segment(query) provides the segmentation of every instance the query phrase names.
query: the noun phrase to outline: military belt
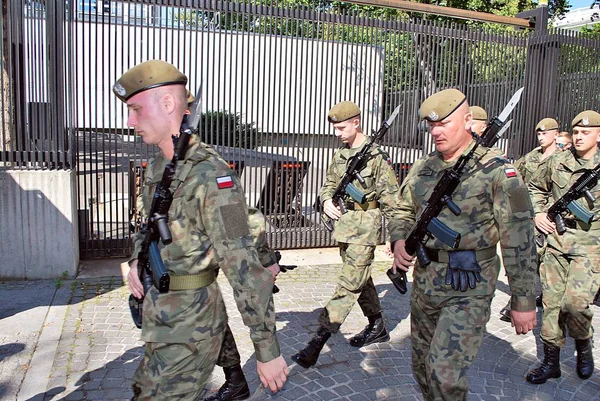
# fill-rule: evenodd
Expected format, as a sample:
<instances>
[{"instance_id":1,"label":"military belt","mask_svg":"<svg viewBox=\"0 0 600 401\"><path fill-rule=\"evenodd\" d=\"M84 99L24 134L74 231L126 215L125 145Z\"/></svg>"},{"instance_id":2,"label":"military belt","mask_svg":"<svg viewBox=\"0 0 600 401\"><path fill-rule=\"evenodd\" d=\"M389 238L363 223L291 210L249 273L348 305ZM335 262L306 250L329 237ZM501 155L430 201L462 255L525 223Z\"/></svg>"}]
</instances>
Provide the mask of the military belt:
<instances>
[{"instance_id":1,"label":"military belt","mask_svg":"<svg viewBox=\"0 0 600 401\"><path fill-rule=\"evenodd\" d=\"M349 210L359 211L360 210L364 211L372 209L376 209L379 208L379 202L377 201L371 201L363 203L353 202L348 202L345 207Z\"/></svg>"},{"instance_id":2,"label":"military belt","mask_svg":"<svg viewBox=\"0 0 600 401\"><path fill-rule=\"evenodd\" d=\"M431 261L439 263L449 263L449 253L454 251L433 250L435 249L425 248L427 255ZM480 249L482 250L473 251L476 255L476 260L481 261L489 259L496 255L496 247L489 247L491 248Z\"/></svg>"},{"instance_id":3,"label":"military belt","mask_svg":"<svg viewBox=\"0 0 600 401\"><path fill-rule=\"evenodd\" d=\"M567 218L565 219L564 220L565 226L572 229L578 229L586 231L593 230L599 230L600 228L600 221L594 221L590 224L587 224L581 221L576 219Z\"/></svg>"},{"instance_id":4,"label":"military belt","mask_svg":"<svg viewBox=\"0 0 600 401\"><path fill-rule=\"evenodd\" d=\"M198 274L190 275L170 275L170 281L169 290L175 290L173 291L184 290L191 290L198 289L206 287L214 282L216 278L216 271L210 270Z\"/></svg>"}]
</instances>

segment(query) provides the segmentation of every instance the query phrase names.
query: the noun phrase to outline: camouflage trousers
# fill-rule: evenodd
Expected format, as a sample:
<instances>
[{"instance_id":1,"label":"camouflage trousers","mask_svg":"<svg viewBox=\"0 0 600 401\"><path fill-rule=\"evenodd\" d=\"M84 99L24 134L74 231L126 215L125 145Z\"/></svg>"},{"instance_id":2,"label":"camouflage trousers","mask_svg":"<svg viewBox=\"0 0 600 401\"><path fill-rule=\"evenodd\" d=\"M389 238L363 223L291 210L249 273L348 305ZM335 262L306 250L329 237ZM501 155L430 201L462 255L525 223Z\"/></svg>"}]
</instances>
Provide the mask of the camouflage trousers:
<instances>
[{"instance_id":1,"label":"camouflage trousers","mask_svg":"<svg viewBox=\"0 0 600 401\"><path fill-rule=\"evenodd\" d=\"M379 297L371 276L372 269L371 264L374 258L375 246L367 245L340 243L339 247L343 265L334 294L325 307L319 317L319 324L331 332L336 333L357 301L364 315L368 317L382 312Z\"/></svg>"},{"instance_id":2,"label":"camouflage trousers","mask_svg":"<svg viewBox=\"0 0 600 401\"><path fill-rule=\"evenodd\" d=\"M215 336L197 343L146 343L144 356L134 375L133 382L134 401L144 401L148 400L161 401L173 400L182 401L195 401L199 399L214 368L223 340L223 332Z\"/></svg>"},{"instance_id":3,"label":"camouflage trousers","mask_svg":"<svg viewBox=\"0 0 600 401\"><path fill-rule=\"evenodd\" d=\"M466 400L468 391L467 371L478 353L490 314L492 296L452 297L428 296L413 290L411 296L411 332L413 372L426 401L453 400Z\"/></svg>"},{"instance_id":4,"label":"camouflage trousers","mask_svg":"<svg viewBox=\"0 0 600 401\"><path fill-rule=\"evenodd\" d=\"M216 364L221 367L232 367L241 364L241 358L233 335L229 325L227 324L221 348Z\"/></svg>"},{"instance_id":5,"label":"camouflage trousers","mask_svg":"<svg viewBox=\"0 0 600 401\"><path fill-rule=\"evenodd\" d=\"M544 309L542 319L541 338L544 342L559 347L564 347L567 329L572 338L581 340L590 338L593 334L592 322L593 312L589 306L600 285L600 257L566 255L549 248L544 256L541 272L541 277Z\"/></svg>"}]
</instances>

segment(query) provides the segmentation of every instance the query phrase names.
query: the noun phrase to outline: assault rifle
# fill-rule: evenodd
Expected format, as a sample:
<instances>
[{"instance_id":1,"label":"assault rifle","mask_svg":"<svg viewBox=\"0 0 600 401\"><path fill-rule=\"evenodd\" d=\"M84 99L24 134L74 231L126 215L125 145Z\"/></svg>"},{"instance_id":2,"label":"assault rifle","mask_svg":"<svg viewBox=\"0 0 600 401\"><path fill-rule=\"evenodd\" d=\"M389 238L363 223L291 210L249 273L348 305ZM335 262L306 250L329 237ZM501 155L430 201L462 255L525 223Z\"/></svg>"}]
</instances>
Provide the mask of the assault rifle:
<instances>
[{"instance_id":1,"label":"assault rifle","mask_svg":"<svg viewBox=\"0 0 600 401\"><path fill-rule=\"evenodd\" d=\"M408 254L416 255L421 266L426 268L430 263L424 245L433 235L452 248L457 248L460 242L461 234L454 231L438 219L438 216L445 206L455 215L460 215L462 211L452 200L452 195L459 185L466 166L475 156L475 151L479 146L490 147L496 143L506 129L503 129L506 119L520 99L523 89L521 87L512 97L499 116L493 118L483 131L481 136L472 133L475 144L468 154L462 155L452 167L444 171L427 202L425 208L417 218L415 223L405 241L405 248ZM400 293L404 294L407 290L406 272L398 268L396 273L390 268L386 273Z\"/></svg>"},{"instance_id":2,"label":"assault rifle","mask_svg":"<svg viewBox=\"0 0 600 401\"><path fill-rule=\"evenodd\" d=\"M562 214L569 211L579 220L586 224L590 224L595 214L590 213L576 201L583 196L590 202L594 202L595 198L590 190L597 185L600 172L600 163L592 169L586 169L583 173L564 195L559 199L548 209L547 216L548 220L556 224L556 231L561 236L567 229L565 221ZM536 244L541 247L544 245L545 235L541 234L536 237Z\"/></svg>"},{"instance_id":3,"label":"assault rifle","mask_svg":"<svg viewBox=\"0 0 600 401\"><path fill-rule=\"evenodd\" d=\"M172 242L172 236L168 224L168 212L174 196L169 189L175 175L177 164L185 155L191 135L196 132L201 116L201 87L190 110L190 115L184 115L180 128L179 138L173 137L174 147L174 155L164 169L161 181L156 187L146 222L141 225L140 233L144 235L140 251L137 256L138 262L137 266L139 277L144 289L144 297L153 285L162 293L169 292L170 278L168 272L162 260L158 246L159 239L165 246ZM138 329L142 327L143 296L140 300L131 294L129 298L129 305L134 323ZM188 121L191 114L192 122Z\"/></svg>"},{"instance_id":4,"label":"assault rifle","mask_svg":"<svg viewBox=\"0 0 600 401\"><path fill-rule=\"evenodd\" d=\"M384 122L377 132L372 135L366 145L354 156L350 159L347 169L332 196L333 203L341 209L342 213L346 213L347 209L344 203L344 199L348 196L358 203L365 203L365 194L352 183L356 178L361 185L365 186L365 179L359 174L365 167L370 158L370 152L375 143L382 138L387 132L389 128L399 113L401 105L399 105L393 112L391 116ZM325 226L329 231L333 231L333 224L332 220L324 212L321 217Z\"/></svg>"}]
</instances>

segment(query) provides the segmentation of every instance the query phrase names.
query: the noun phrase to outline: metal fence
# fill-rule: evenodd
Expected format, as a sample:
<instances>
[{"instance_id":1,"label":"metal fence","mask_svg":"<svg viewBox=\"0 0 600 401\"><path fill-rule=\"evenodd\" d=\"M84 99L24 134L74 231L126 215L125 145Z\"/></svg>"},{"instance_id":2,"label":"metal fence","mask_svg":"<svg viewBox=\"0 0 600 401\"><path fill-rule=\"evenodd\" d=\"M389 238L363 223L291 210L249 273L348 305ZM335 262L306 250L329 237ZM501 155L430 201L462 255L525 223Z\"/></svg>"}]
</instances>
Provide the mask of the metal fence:
<instances>
[{"instance_id":1,"label":"metal fence","mask_svg":"<svg viewBox=\"0 0 600 401\"><path fill-rule=\"evenodd\" d=\"M203 113L201 134L204 141L214 145L242 178L249 204L259 208L268 216L270 241L277 248L333 246L331 235L321 223L318 196L327 165L338 145L325 118L328 109L339 100L352 100L362 108L364 129L375 130L397 104L402 104L400 116L382 143L391 156L400 181L415 159L432 149L426 127L418 118L418 106L429 94L441 89L454 86L466 92L471 104L484 107L490 116L497 115L516 89L525 86L523 101L512 116L514 122L501 145L513 159L535 146L534 126L542 117L556 117L566 130L571 118L582 109L600 109L600 42L573 33L538 31L515 31L506 27L476 28L451 22L439 22L412 17L375 18L370 14L351 13L334 8L311 9L256 5L249 2L184 0L38 2L21 0L0 0L7 13L2 25L2 85L4 89L0 155L0 164L16 169L77 169L79 225L82 258L129 254L137 184L145 161L156 151L146 146L126 127L126 109L111 92L111 86L129 67L149 59L161 59L173 63L189 77L189 89L194 93L202 83Z\"/></svg>"}]
</instances>

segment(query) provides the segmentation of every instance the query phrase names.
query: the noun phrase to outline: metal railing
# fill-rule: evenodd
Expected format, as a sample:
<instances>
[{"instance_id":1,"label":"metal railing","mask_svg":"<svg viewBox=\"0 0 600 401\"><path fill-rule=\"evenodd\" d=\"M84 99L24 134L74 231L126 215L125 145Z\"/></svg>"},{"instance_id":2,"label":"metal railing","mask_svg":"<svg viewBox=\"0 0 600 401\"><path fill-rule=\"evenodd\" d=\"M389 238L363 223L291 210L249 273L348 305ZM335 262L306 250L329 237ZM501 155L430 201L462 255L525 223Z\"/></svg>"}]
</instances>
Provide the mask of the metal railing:
<instances>
[{"instance_id":1,"label":"metal railing","mask_svg":"<svg viewBox=\"0 0 600 401\"><path fill-rule=\"evenodd\" d=\"M438 22L411 16L374 18L372 14L326 9L286 8L241 2L197 0L111 1L107 9L102 2L54 2L0 0L7 12L2 27L2 85L4 90L0 154L0 165L16 169L76 169L82 257L122 255L130 252L131 221L135 221L135 183L139 181L140 167L156 150L145 146L126 126L126 107L111 93L111 86L124 71L142 61L158 58L172 63L189 76L189 88L193 93L203 81L203 120L201 126L202 139L215 147L239 172L250 204L266 212L271 243L278 248L333 246L330 233L321 225L318 193L334 151L339 146L325 118L328 109L339 100L352 100L362 108L365 131L376 129L397 104L402 104L401 113L381 144L391 156L400 180L416 159L433 148L425 125L418 120L418 108L424 99L437 90L455 86L466 93L471 104L484 107L490 116L496 115L519 87L525 86L522 102L512 115L513 123L501 145L515 159L535 146L534 126L542 117L556 117L565 130L574 114L584 109L599 110L600 42L571 32L536 30L490 29L449 22Z\"/></svg>"}]
</instances>

